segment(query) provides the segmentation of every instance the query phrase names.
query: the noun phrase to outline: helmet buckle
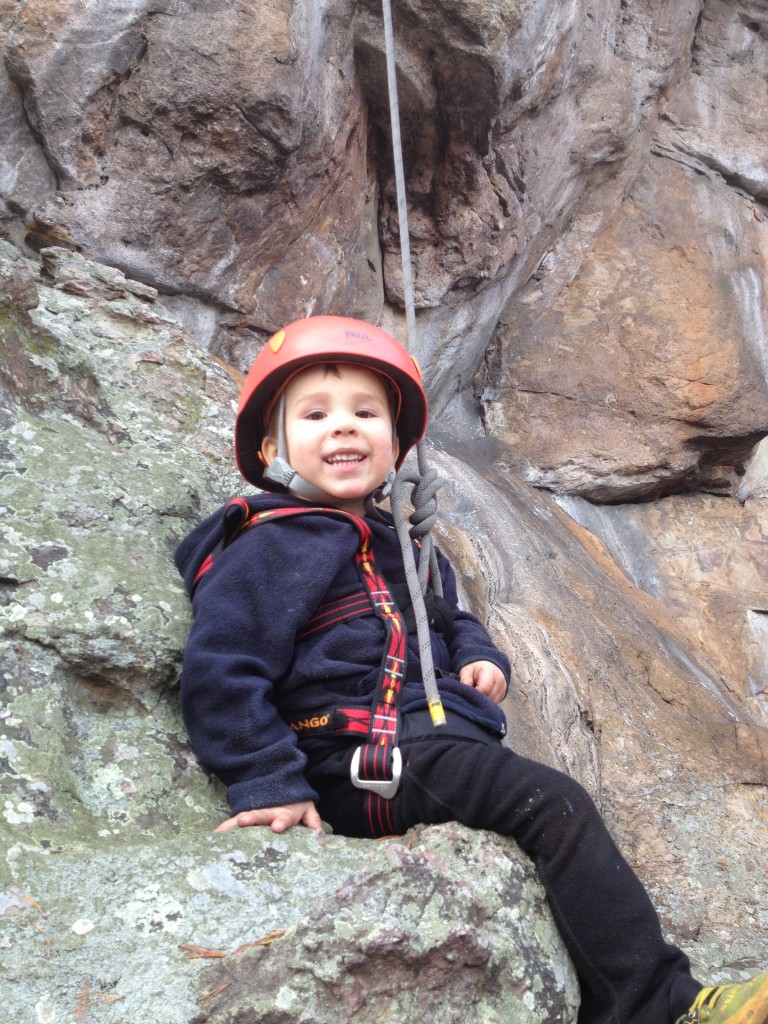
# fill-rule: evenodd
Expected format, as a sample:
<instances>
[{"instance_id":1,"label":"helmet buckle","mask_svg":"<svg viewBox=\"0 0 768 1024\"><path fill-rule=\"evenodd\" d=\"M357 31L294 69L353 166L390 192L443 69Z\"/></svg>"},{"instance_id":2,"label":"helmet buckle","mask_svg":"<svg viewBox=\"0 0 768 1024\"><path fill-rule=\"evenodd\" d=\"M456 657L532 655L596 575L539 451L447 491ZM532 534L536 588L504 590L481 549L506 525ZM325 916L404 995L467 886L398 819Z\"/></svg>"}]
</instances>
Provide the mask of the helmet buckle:
<instances>
[{"instance_id":1,"label":"helmet buckle","mask_svg":"<svg viewBox=\"0 0 768 1024\"><path fill-rule=\"evenodd\" d=\"M277 455L264 471L263 476L264 479L283 487L287 490L296 473L284 457Z\"/></svg>"}]
</instances>

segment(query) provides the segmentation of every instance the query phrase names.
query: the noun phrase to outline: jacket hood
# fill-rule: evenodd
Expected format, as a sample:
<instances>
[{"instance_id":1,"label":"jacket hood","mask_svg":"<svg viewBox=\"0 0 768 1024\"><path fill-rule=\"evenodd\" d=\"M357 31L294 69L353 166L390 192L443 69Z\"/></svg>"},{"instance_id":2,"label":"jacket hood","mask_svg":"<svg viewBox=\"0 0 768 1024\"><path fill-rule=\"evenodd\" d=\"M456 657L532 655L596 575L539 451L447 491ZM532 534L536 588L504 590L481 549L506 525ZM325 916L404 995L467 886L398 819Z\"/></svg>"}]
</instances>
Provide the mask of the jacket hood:
<instances>
[{"instance_id":1,"label":"jacket hood","mask_svg":"<svg viewBox=\"0 0 768 1024\"><path fill-rule=\"evenodd\" d=\"M228 514L231 508L231 503L227 503L199 523L179 544L174 553L174 563L183 580L187 592L191 595L203 564L217 549L223 546L225 537L234 527L230 525ZM250 512L262 511L273 508L296 507L307 506L308 503L284 494L269 494L258 492L239 499L238 506L237 526L241 525L243 514L243 503L247 503Z\"/></svg>"}]
</instances>

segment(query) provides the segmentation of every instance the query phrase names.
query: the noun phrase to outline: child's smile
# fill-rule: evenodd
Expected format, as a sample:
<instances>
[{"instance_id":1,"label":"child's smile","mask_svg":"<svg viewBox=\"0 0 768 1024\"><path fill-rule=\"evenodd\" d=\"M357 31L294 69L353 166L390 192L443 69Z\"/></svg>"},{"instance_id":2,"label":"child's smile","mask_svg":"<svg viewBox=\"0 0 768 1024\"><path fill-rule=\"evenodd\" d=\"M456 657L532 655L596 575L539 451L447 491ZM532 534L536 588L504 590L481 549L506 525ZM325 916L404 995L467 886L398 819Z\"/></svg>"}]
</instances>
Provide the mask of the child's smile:
<instances>
[{"instance_id":1,"label":"child's smile","mask_svg":"<svg viewBox=\"0 0 768 1024\"><path fill-rule=\"evenodd\" d=\"M334 465L349 463L359 463L364 457L363 455L357 452L339 452L327 458L326 461Z\"/></svg>"}]
</instances>

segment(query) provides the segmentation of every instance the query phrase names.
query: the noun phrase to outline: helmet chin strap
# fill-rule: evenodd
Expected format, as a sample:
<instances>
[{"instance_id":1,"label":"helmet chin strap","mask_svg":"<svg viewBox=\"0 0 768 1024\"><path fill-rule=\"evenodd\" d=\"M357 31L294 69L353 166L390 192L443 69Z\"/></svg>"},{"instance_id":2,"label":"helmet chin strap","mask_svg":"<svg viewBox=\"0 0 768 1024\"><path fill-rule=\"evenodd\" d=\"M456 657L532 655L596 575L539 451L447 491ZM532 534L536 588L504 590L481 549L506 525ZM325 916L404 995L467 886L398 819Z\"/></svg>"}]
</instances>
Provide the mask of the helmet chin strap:
<instances>
[{"instance_id":1,"label":"helmet chin strap","mask_svg":"<svg viewBox=\"0 0 768 1024\"><path fill-rule=\"evenodd\" d=\"M284 423L285 415L285 393L280 394L277 414L278 422L278 454L263 473L264 479L281 486L297 497L310 501L334 504L337 499L298 474L288 462ZM396 474L394 466L389 472L382 486L371 495L366 497L366 507L370 497L375 501L381 500L391 492Z\"/></svg>"}]
</instances>

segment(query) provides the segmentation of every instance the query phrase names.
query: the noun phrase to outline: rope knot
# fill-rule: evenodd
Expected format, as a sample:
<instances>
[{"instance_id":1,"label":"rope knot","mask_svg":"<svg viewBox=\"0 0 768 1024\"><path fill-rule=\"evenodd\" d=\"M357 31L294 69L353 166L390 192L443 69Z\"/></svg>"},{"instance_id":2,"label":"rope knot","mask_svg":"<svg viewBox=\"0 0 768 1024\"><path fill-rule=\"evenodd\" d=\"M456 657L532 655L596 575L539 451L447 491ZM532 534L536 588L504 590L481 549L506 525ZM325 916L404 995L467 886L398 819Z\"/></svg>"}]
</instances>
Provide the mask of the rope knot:
<instances>
[{"instance_id":1,"label":"rope knot","mask_svg":"<svg viewBox=\"0 0 768 1024\"><path fill-rule=\"evenodd\" d=\"M419 477L409 478L409 482L414 484L411 496L413 511L409 518L411 524L410 533L413 538L418 540L430 532L437 519L437 493L444 481L431 466Z\"/></svg>"}]
</instances>

